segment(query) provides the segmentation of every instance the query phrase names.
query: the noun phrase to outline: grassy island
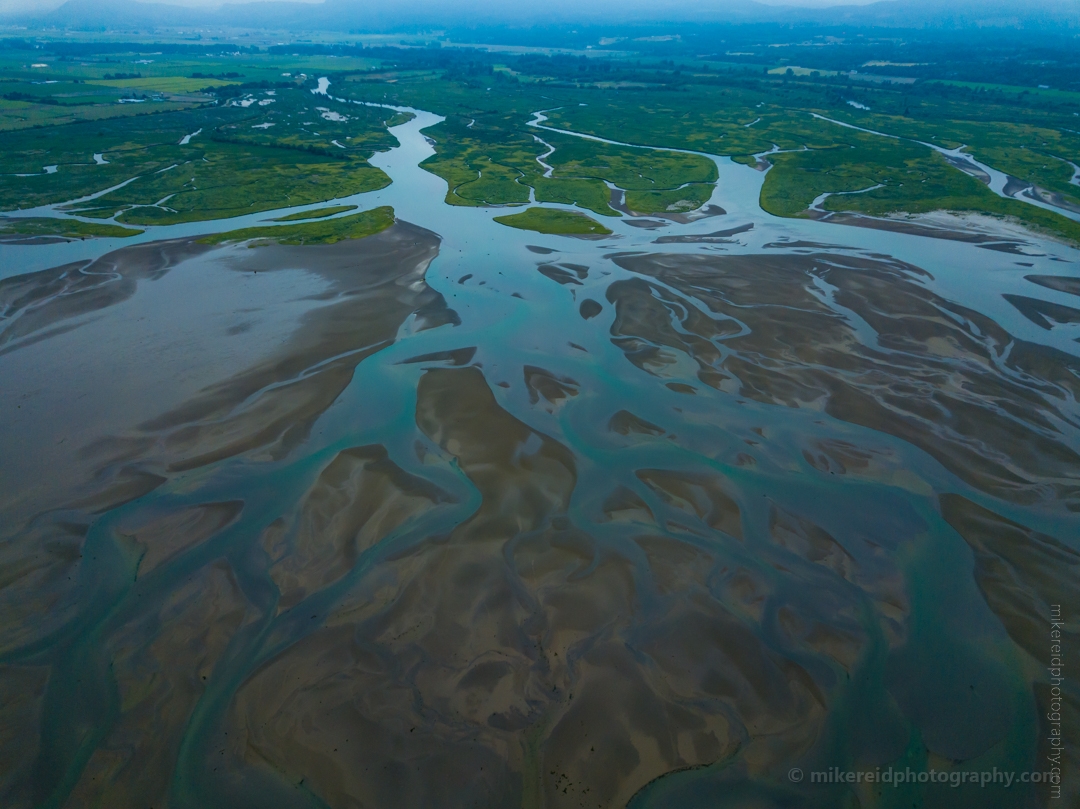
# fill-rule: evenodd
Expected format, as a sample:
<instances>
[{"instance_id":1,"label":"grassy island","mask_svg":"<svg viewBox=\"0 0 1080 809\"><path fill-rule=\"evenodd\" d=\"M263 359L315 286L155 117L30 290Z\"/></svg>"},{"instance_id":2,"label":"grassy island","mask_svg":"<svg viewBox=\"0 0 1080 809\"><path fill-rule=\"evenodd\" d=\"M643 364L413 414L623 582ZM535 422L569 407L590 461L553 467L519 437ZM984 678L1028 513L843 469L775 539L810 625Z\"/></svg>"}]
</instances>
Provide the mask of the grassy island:
<instances>
[{"instance_id":1,"label":"grassy island","mask_svg":"<svg viewBox=\"0 0 1080 809\"><path fill-rule=\"evenodd\" d=\"M37 237L55 237L71 239L81 239L99 237L115 237L124 238L138 235L144 231L105 223L89 223L74 219L67 219L44 217L18 218L0 219L0 238L14 236Z\"/></svg>"},{"instance_id":2,"label":"grassy island","mask_svg":"<svg viewBox=\"0 0 1080 809\"><path fill-rule=\"evenodd\" d=\"M495 217L494 221L507 226L546 234L567 235L609 235L612 231L584 214L539 208L530 208L520 213Z\"/></svg>"},{"instance_id":3,"label":"grassy island","mask_svg":"<svg viewBox=\"0 0 1080 809\"><path fill-rule=\"evenodd\" d=\"M273 221L278 222L303 221L317 219L327 218L347 211L354 210L359 206L353 205L342 205L338 206L331 206L308 211L300 212L274 219Z\"/></svg>"},{"instance_id":4,"label":"grassy island","mask_svg":"<svg viewBox=\"0 0 1080 809\"><path fill-rule=\"evenodd\" d=\"M254 240L265 240L287 245L302 245L331 244L348 239L359 239L373 235L393 225L395 221L393 207L383 206L346 217L327 220L320 220L294 225L252 227L211 235L198 240L204 244L219 244L227 242Z\"/></svg>"}]
</instances>

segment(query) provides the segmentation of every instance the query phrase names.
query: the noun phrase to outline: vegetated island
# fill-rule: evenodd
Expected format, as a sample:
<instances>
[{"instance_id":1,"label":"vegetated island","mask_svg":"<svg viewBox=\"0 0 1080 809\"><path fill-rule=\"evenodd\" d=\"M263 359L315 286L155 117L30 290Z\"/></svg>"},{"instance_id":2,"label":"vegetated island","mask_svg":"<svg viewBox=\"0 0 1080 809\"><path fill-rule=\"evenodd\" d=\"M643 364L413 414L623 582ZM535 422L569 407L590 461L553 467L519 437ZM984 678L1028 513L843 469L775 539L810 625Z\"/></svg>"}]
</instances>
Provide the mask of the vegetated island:
<instances>
[{"instance_id":1,"label":"vegetated island","mask_svg":"<svg viewBox=\"0 0 1080 809\"><path fill-rule=\"evenodd\" d=\"M55 237L65 239L83 239L97 237L117 237L124 238L142 234L142 230L128 228L112 224L84 222L80 220L44 217L28 217L26 218L0 218L0 240L9 241L13 239L26 238Z\"/></svg>"},{"instance_id":2,"label":"vegetated island","mask_svg":"<svg viewBox=\"0 0 1080 809\"><path fill-rule=\"evenodd\" d=\"M357 209L358 205L342 205L338 206L331 206L308 211L300 212L277 218L271 221L282 222L309 220L327 218L343 212Z\"/></svg>"},{"instance_id":3,"label":"vegetated island","mask_svg":"<svg viewBox=\"0 0 1080 809\"><path fill-rule=\"evenodd\" d=\"M238 241L261 240L288 245L332 244L349 239L360 239L379 233L394 224L395 220L393 207L382 206L377 208L352 215L328 220L322 219L295 225L251 227L210 235L198 240L202 244L219 244Z\"/></svg>"},{"instance_id":4,"label":"vegetated island","mask_svg":"<svg viewBox=\"0 0 1080 809\"><path fill-rule=\"evenodd\" d=\"M530 208L520 213L496 217L494 221L510 227L547 234L562 235L585 236L610 235L612 231L584 214L559 210L553 210L538 208Z\"/></svg>"},{"instance_id":5,"label":"vegetated island","mask_svg":"<svg viewBox=\"0 0 1080 809\"><path fill-rule=\"evenodd\" d=\"M944 211L1006 218L1068 242L1080 243L1080 190L1077 63L1068 39L1045 38L1004 48L990 39L931 46L924 42L876 43L878 59L866 61L862 45L835 41L825 50L807 39L785 44L782 65L777 50L744 32L725 28L723 52L711 52L715 29L677 41L628 43L586 60L564 54L518 54L341 43L260 47L153 44L160 53L149 67L141 54L150 45L130 40L88 43L40 40L34 65L26 65L25 41L0 42L0 148L7 173L0 177L0 211L79 200L72 212L131 227L201 221L332 201L387 186L389 178L368 159L398 142L388 129L413 117L381 105L414 106L446 117L425 130L436 151L421 166L448 181L447 204L476 206L551 203L573 205L598 216L685 213L707 203L717 178L713 154L768 171L759 204L774 216L815 218L832 213L859 214L860 220ZM1005 189L990 189L989 176L958 156L935 152L962 148L982 164L1008 175ZM313 94L319 76L330 80L334 95ZM662 149L654 150L574 137L565 132ZM1056 58L1052 72L1041 59L1051 50Z\"/></svg>"},{"instance_id":6,"label":"vegetated island","mask_svg":"<svg viewBox=\"0 0 1080 809\"><path fill-rule=\"evenodd\" d=\"M122 225L164 225L217 219L328 202L390 185L389 176L366 161L373 153L398 144L385 125L391 111L362 105L330 111L325 100L294 81L264 80L245 85L216 86L193 97L199 105L179 110L149 99L156 114L126 115L129 105L116 102L84 104L63 118L64 126L47 125L51 119L33 118L41 128L20 128L23 119L4 118L5 104L20 104L26 115L53 108L54 95L42 95L58 87L80 92L91 86L49 76L33 79L57 83L37 86L29 81L0 82L20 93L26 88L40 91L42 102L0 100L0 149L4 154L4 174L0 175L0 211L74 201L69 212ZM11 53L0 46L0 68ZM157 66L164 70L180 70L180 66ZM77 112L81 119L68 121Z\"/></svg>"}]
</instances>

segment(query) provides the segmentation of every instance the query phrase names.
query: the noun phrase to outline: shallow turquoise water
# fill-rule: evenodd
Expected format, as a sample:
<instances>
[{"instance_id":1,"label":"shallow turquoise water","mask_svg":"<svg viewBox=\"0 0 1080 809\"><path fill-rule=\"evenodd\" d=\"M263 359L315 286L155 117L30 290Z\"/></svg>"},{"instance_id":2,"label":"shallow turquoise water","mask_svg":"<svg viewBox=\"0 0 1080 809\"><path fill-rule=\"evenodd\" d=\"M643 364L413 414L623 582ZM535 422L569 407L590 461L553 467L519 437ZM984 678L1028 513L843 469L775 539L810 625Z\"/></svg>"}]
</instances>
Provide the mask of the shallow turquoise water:
<instances>
[{"instance_id":1,"label":"shallow turquoise water","mask_svg":"<svg viewBox=\"0 0 1080 809\"><path fill-rule=\"evenodd\" d=\"M1041 771L1046 751L1048 609L1075 594L1080 479L1080 323L1038 324L1002 296L1006 293L1077 309L1075 296L1025 281L1025 275L1077 277L1077 250L1030 238L1017 255L960 242L769 216L756 205L763 174L720 158L714 203L727 215L645 230L618 219L600 242L524 233L491 221L505 210L446 206L444 181L417 166L434 151L420 132L440 118L417 110L415 120L393 129L402 145L371 160L394 180L387 189L334 202L393 206L398 219L438 235L438 254L407 294L437 293L456 316L432 328L417 313L402 319L392 342L358 361L340 390L295 439L189 464L155 462L157 449L139 447L130 468L162 478L139 497L104 509L60 500L4 533L12 576L0 662L8 691L28 712L4 720L33 742L0 781L11 805L216 806L1031 806L1043 787L814 784L788 774L828 770ZM0 248L0 278L12 278L138 244L240 228L295 210L153 229L134 239ZM245 248L229 248L171 266L169 278L228 269ZM73 561L21 576L37 546L59 547L65 529ZM220 414L140 431L167 449L178 432L229 418ZM0 358L9 392L30 387L18 347ZM718 243L655 243L663 236L698 236L750 223L754 227ZM147 567L154 542L165 536L198 538ZM61 436L30 430L18 437L24 453ZM174 305L198 309L198 286L192 280ZM16 604L39 586L50 597L24 612ZM296 377L313 376L342 358L328 356ZM35 363L49 362L49 339L35 343ZM105 396L123 362L99 374ZM254 407L280 380L248 396ZM600 304L596 316L582 316L582 301Z\"/></svg>"}]
</instances>

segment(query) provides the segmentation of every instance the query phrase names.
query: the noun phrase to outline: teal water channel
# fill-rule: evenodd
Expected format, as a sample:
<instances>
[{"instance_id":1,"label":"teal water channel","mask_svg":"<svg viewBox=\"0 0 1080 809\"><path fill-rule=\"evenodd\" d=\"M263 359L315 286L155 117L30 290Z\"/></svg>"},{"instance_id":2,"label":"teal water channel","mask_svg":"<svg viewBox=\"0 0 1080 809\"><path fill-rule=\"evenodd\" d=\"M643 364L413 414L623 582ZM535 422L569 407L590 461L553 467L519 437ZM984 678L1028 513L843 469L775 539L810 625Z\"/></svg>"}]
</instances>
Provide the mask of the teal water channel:
<instances>
[{"instance_id":1,"label":"teal water channel","mask_svg":"<svg viewBox=\"0 0 1080 809\"><path fill-rule=\"evenodd\" d=\"M1080 251L987 221L960 240L766 215L757 202L764 174L721 157L708 216L604 219L613 235L595 240L528 233L492 221L508 209L445 205L446 182L419 167L435 150L423 133L442 118L411 109L414 119L391 130L401 145L370 160L394 181L382 190L320 204L392 205L399 225L373 238L326 247L191 247L190 239L304 210L292 208L229 220L151 228L134 238L0 246L0 445L0 604L0 804L13 807L975 807L1045 806L1056 783L1077 800L1078 689L1051 681L1053 611L1076 608L1080 522ZM996 768L1017 782L966 780ZM1073 717L1059 746L1052 715ZM1066 615L1065 644L1076 641L1075 616Z\"/></svg>"}]
</instances>

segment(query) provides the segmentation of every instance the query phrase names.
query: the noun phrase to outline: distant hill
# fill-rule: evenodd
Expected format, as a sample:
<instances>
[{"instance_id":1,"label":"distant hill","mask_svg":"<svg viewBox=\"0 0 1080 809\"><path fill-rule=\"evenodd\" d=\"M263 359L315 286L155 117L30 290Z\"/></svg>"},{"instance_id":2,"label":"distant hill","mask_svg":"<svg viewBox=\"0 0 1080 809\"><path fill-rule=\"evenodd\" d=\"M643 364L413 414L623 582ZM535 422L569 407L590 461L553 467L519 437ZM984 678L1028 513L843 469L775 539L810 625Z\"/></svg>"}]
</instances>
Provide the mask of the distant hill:
<instances>
[{"instance_id":1,"label":"distant hill","mask_svg":"<svg viewBox=\"0 0 1080 809\"><path fill-rule=\"evenodd\" d=\"M678 22L806 24L920 29L1015 28L1080 29L1080 0L888 0L860 6L846 5L822 8L766 5L748 0L595 0L586 4L572 0L518 0L512 3L495 0L327 0L319 4L283 2L227 3L217 8L195 8L127 0L71 0L50 12L24 13L5 21L77 30L118 30L197 27L262 28L286 31L392 31L425 28L507 25Z\"/></svg>"}]
</instances>

